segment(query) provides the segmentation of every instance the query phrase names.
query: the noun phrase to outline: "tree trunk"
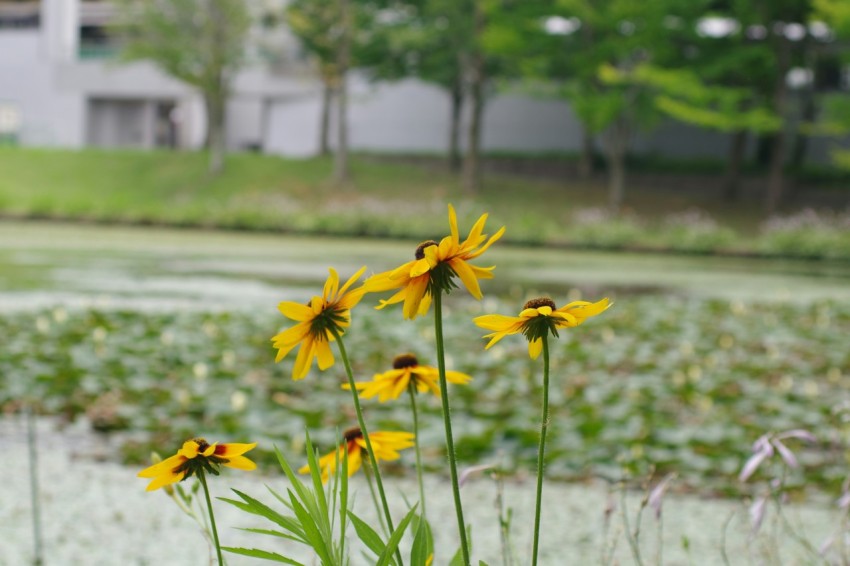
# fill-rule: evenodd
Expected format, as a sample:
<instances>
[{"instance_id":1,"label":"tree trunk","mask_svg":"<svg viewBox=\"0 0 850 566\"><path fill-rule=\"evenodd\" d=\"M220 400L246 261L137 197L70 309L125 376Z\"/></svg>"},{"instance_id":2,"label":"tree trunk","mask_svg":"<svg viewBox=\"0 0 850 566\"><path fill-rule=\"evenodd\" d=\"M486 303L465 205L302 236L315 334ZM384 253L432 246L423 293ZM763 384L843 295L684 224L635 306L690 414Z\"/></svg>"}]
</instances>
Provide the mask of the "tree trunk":
<instances>
[{"instance_id":1,"label":"tree trunk","mask_svg":"<svg viewBox=\"0 0 850 566\"><path fill-rule=\"evenodd\" d=\"M322 79L322 96L320 122L319 152L322 157L330 155L329 135L330 131L330 119L331 107L333 100L333 80L328 76L324 75Z\"/></svg>"},{"instance_id":2,"label":"tree trunk","mask_svg":"<svg viewBox=\"0 0 850 566\"><path fill-rule=\"evenodd\" d=\"M449 168L452 173L459 173L461 169L460 133L461 129L461 120L463 104L463 91L461 78L457 76L457 79L452 86L450 93L451 102L450 115L450 122L449 145L448 162Z\"/></svg>"},{"instance_id":3,"label":"tree trunk","mask_svg":"<svg viewBox=\"0 0 850 566\"><path fill-rule=\"evenodd\" d=\"M337 145L335 155L333 180L336 185L345 185L350 182L347 109L348 105L347 78L351 55L352 20L350 0L338 0L342 25L342 33L338 43L337 58L338 83L337 90Z\"/></svg>"},{"instance_id":4,"label":"tree trunk","mask_svg":"<svg viewBox=\"0 0 850 566\"><path fill-rule=\"evenodd\" d=\"M587 180L592 177L594 169L594 137L587 127L582 127L582 145L581 152L578 164L578 175L580 179Z\"/></svg>"},{"instance_id":5,"label":"tree trunk","mask_svg":"<svg viewBox=\"0 0 850 566\"><path fill-rule=\"evenodd\" d=\"M463 189L466 194L473 195L477 193L480 188L481 172L480 154L482 117L484 104L483 87L480 81L474 79L471 88L471 118L468 133L467 150L463 166Z\"/></svg>"},{"instance_id":6,"label":"tree trunk","mask_svg":"<svg viewBox=\"0 0 850 566\"><path fill-rule=\"evenodd\" d=\"M206 147L209 153L208 172L214 175L223 172L226 138L225 124L226 118L226 95L222 92L207 92L205 96L207 123Z\"/></svg>"},{"instance_id":7,"label":"tree trunk","mask_svg":"<svg viewBox=\"0 0 850 566\"><path fill-rule=\"evenodd\" d=\"M802 125L813 123L816 117L817 111L815 96L815 77L812 75L812 80L805 85L798 98L800 106L800 119L797 125L796 132L790 158L791 165L798 170L805 165L809 141L809 137ZM804 59L804 66L814 72L818 67L817 51L812 45L808 35L803 45Z\"/></svg>"},{"instance_id":8,"label":"tree trunk","mask_svg":"<svg viewBox=\"0 0 850 566\"><path fill-rule=\"evenodd\" d=\"M625 190L625 154L620 151L609 151L609 199L609 209L611 213L617 215L621 212L624 200Z\"/></svg>"},{"instance_id":9,"label":"tree trunk","mask_svg":"<svg viewBox=\"0 0 850 566\"><path fill-rule=\"evenodd\" d=\"M229 83L226 66L226 59L224 51L226 47L226 32L227 20L221 4L214 1L208 6L213 27L211 36L210 55L211 78L205 85L204 95L208 120L207 143L209 154L208 170L210 174L216 175L222 172L224 165L224 161L226 138L226 107L229 91Z\"/></svg>"},{"instance_id":10,"label":"tree trunk","mask_svg":"<svg viewBox=\"0 0 850 566\"><path fill-rule=\"evenodd\" d=\"M471 117L469 125L466 157L465 155L462 185L463 191L468 195L475 195L480 188L481 176L480 150L481 140L482 118L484 103L484 83L485 79L484 56L480 49L476 48L475 52L470 55L470 65L469 74L470 78L471 112ZM475 35L477 40L484 31L484 16L478 2L474 1Z\"/></svg>"},{"instance_id":11,"label":"tree trunk","mask_svg":"<svg viewBox=\"0 0 850 566\"><path fill-rule=\"evenodd\" d=\"M621 212L624 201L625 191L625 181L626 171L625 158L630 132L628 121L624 116L620 116L612 124L608 132L607 154L609 183L608 198L609 209L611 213L617 215Z\"/></svg>"},{"instance_id":12,"label":"tree trunk","mask_svg":"<svg viewBox=\"0 0 850 566\"><path fill-rule=\"evenodd\" d=\"M731 133L730 143L724 182L724 200L731 202L738 200L740 193L740 173L746 149L747 141L747 130L739 130Z\"/></svg>"},{"instance_id":13,"label":"tree trunk","mask_svg":"<svg viewBox=\"0 0 850 566\"><path fill-rule=\"evenodd\" d=\"M769 166L765 206L766 212L769 216L775 214L781 203L783 195L786 135L785 128L786 105L788 89L785 78L790 64L790 46L788 40L780 37L777 51L777 76L774 94L774 111L782 120L779 130L774 133Z\"/></svg>"}]
</instances>

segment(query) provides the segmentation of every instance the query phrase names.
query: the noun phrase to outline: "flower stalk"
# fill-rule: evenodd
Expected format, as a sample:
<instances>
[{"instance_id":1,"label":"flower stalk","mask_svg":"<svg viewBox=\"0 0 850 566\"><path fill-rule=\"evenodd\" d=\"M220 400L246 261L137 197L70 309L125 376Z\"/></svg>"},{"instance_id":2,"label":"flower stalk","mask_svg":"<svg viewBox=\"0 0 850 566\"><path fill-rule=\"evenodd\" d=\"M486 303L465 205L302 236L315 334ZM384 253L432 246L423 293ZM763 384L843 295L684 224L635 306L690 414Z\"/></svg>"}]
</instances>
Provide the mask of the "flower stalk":
<instances>
[{"instance_id":1,"label":"flower stalk","mask_svg":"<svg viewBox=\"0 0 850 566\"><path fill-rule=\"evenodd\" d=\"M411 409L413 420L416 464L418 485L420 494L420 501L421 517L426 518L426 508L421 455L419 439L418 412L416 402L416 392L414 384L412 380L408 385L408 392L410 400Z\"/></svg>"},{"instance_id":2,"label":"flower stalk","mask_svg":"<svg viewBox=\"0 0 850 566\"><path fill-rule=\"evenodd\" d=\"M207 507L210 520L210 524L217 555L218 565L223 566L224 564L214 514L205 475L202 467L196 473L204 492Z\"/></svg>"},{"instance_id":3,"label":"flower stalk","mask_svg":"<svg viewBox=\"0 0 850 566\"><path fill-rule=\"evenodd\" d=\"M375 480L387 524L388 530L391 534L395 530L384 489L380 471L363 415L359 397L353 375L353 371L343 342L342 335L336 326L331 326L329 329L333 335L337 344L346 372L350 389L352 394L357 420L365 442L370 463L375 475ZM403 566L403 563L400 551L396 550L396 557L399 565Z\"/></svg>"},{"instance_id":4,"label":"flower stalk","mask_svg":"<svg viewBox=\"0 0 850 566\"><path fill-rule=\"evenodd\" d=\"M539 536L542 502L543 476L546 438L549 422L549 383L550 363L548 335L542 335L543 369L543 381L541 427L540 433L537 468L537 477L536 500L533 543L532 566L536 566L538 561Z\"/></svg>"},{"instance_id":5,"label":"flower stalk","mask_svg":"<svg viewBox=\"0 0 850 566\"><path fill-rule=\"evenodd\" d=\"M447 385L445 357L442 321L442 289L435 285L433 290L435 334L437 353L439 377L446 441L447 454L449 462L452 488L458 525L463 563L466 566L470 566L470 555L460 494L456 460L451 423L450 408Z\"/></svg>"},{"instance_id":6,"label":"flower stalk","mask_svg":"<svg viewBox=\"0 0 850 566\"><path fill-rule=\"evenodd\" d=\"M41 520L38 475L38 467L36 425L32 403L25 404L25 412L27 432L27 439L29 466L30 494L32 511L34 556L33 563L36 566L43 564L43 550Z\"/></svg>"}]
</instances>

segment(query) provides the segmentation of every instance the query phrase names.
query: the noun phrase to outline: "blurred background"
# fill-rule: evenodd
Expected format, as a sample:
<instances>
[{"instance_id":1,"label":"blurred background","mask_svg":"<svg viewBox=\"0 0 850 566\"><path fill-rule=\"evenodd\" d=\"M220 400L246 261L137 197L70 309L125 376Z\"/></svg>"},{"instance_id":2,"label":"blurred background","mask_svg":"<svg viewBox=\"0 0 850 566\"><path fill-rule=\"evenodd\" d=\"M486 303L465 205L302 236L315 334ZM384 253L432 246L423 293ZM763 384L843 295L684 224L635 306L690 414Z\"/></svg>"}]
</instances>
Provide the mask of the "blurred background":
<instances>
[{"instance_id":1,"label":"blurred background","mask_svg":"<svg viewBox=\"0 0 850 566\"><path fill-rule=\"evenodd\" d=\"M64 534L78 526L73 516L50 515L73 493L87 506L104 495L85 488L95 476L119 492L155 449L165 453L198 433L224 441L257 441L262 473L275 474L271 445L299 459L305 426L321 449L329 449L353 419L339 366L293 384L290 358L276 365L269 339L287 323L274 309L280 300L306 301L318 291L332 265L345 279L365 263L372 274L409 260L418 241L448 234L447 203L456 205L463 237L481 213L489 213L485 233L507 226L506 236L477 262L498 267L481 303L458 291L446 301L451 368L473 375L472 385L456 388L455 416L459 457L464 466L489 462L520 483L533 468L537 441L538 376L521 340L505 340L486 354L473 315L515 312L528 298L550 294L557 303L610 296L616 306L558 341L548 475L583 484L602 502L608 484L640 485L676 473L675 491L728 501L757 496L782 467L763 466L746 485L736 478L761 434L806 428L818 442L788 441L800 466L782 471L791 498L846 496L850 369L850 0L838 0L0 0L0 364L0 448L27 461L27 430L40 432L31 445L42 448L45 551L85 563L98 542ZM386 369L395 355L412 350L424 364L435 360L429 320L402 323L400 312L374 312L367 299L355 314L349 344L359 380ZM22 479L0 487L0 529L8 529L0 564L30 560L28 484ZM422 402L425 465L438 479L444 466L438 403ZM410 428L406 407L369 402L366 417L386 429ZM142 533L127 546L139 563L168 563ZM708 533L685 518L671 522L670 546L686 548L680 527ZM113 505L99 530L127 519ZM609 544L592 530L580 536L590 547ZM120 503L144 514L145 501L122 496ZM404 459L388 473L410 477L410 462ZM693 539L694 548L714 552L716 543Z\"/></svg>"}]
</instances>

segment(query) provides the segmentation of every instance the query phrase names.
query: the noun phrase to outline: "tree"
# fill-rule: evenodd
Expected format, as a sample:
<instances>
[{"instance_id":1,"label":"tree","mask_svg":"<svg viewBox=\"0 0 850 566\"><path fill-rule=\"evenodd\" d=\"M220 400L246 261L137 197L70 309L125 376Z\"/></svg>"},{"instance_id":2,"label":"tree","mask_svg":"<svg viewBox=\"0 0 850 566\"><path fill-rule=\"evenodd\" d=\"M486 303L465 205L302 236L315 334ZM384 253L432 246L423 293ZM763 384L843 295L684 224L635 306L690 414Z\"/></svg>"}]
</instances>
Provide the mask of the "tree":
<instances>
[{"instance_id":1,"label":"tree","mask_svg":"<svg viewBox=\"0 0 850 566\"><path fill-rule=\"evenodd\" d=\"M339 65L338 44L342 32L341 27L340 0L293 0L286 8L286 20L291 30L299 40L303 48L311 54L315 60L322 86L322 100L320 113L319 144L321 155L325 156L330 154L330 115L333 98L338 91L343 78Z\"/></svg>"},{"instance_id":2,"label":"tree","mask_svg":"<svg viewBox=\"0 0 850 566\"><path fill-rule=\"evenodd\" d=\"M365 68L374 80L397 80L408 77L414 77L443 89L449 97L449 130L447 136L447 161L451 172L461 172L461 150L460 145L461 119L465 94L465 64L469 50L470 22L468 16L470 3L465 0L404 0L394 6L394 17L385 22L376 32L381 35L380 41L372 41L368 49L363 49L359 58L360 68Z\"/></svg>"},{"instance_id":3,"label":"tree","mask_svg":"<svg viewBox=\"0 0 850 566\"><path fill-rule=\"evenodd\" d=\"M287 6L286 15L291 29L303 46L315 59L323 87L320 133L320 150L323 155L329 153L330 107L335 97L337 105L337 141L334 153L334 183L345 184L350 181L349 161L348 110L347 78L350 70L369 64L370 58L365 54L380 51L379 45L385 40L380 19L380 13L389 11L397 3L390 0L294 0Z\"/></svg>"},{"instance_id":4,"label":"tree","mask_svg":"<svg viewBox=\"0 0 850 566\"><path fill-rule=\"evenodd\" d=\"M226 106L231 90L233 78L243 61L244 45L250 23L250 17L243 0L113 0L118 8L117 30L124 42L123 55L128 60L148 59L168 74L198 89L204 99L207 121L206 146L210 152L209 169L212 174L223 170L226 139Z\"/></svg>"},{"instance_id":5,"label":"tree","mask_svg":"<svg viewBox=\"0 0 850 566\"><path fill-rule=\"evenodd\" d=\"M609 209L618 213L624 201L626 182L626 158L632 138L637 129L652 126L658 117L649 91L639 83L619 80L619 76L628 75L640 67L662 68L675 67L683 64L681 55L688 43L692 23L703 8L703 1L681 3L675 0L660 0L652 2L633 2L629 0L560 0L558 16L564 19L577 21L580 28L574 33L563 37L564 47L572 60L563 66L574 74L564 92L586 131L586 136L601 134L606 155Z\"/></svg>"},{"instance_id":6,"label":"tree","mask_svg":"<svg viewBox=\"0 0 850 566\"><path fill-rule=\"evenodd\" d=\"M765 197L765 211L773 215L784 198L784 171L788 160L791 125L789 71L796 66L814 72L817 51L822 47L828 34L818 32L817 26L808 25L812 19L812 0L735 0L715 3L701 21L704 30L693 44L690 87L686 91L668 81L658 101L662 110L682 121L718 130L730 132L733 136L727 169L726 193L729 198L735 196L745 137L748 133L759 135L765 142L768 170ZM801 114L803 121L811 121L816 111L812 84L804 90L799 98L803 106ZM805 151L805 132L798 128L793 153L800 162ZM720 26L714 34L709 31L707 21Z\"/></svg>"},{"instance_id":7,"label":"tree","mask_svg":"<svg viewBox=\"0 0 850 566\"><path fill-rule=\"evenodd\" d=\"M691 25L708 0L635 2L631 0L527 0L522 3L523 23L502 25L503 53L517 53L523 61L520 68L527 81L554 82L553 94L566 100L582 125L583 143L580 170L584 176L591 174L594 137L601 136L605 152L608 177L609 206L614 213L620 210L625 195L626 156L633 136L637 129L652 126L658 116L648 89L639 83L620 79L635 69L647 65L657 68L665 68L683 64L681 55L687 43Z\"/></svg>"},{"instance_id":8,"label":"tree","mask_svg":"<svg viewBox=\"0 0 850 566\"><path fill-rule=\"evenodd\" d=\"M835 58L845 65L850 65L850 4L841 0L814 0L814 13L813 18L817 21L828 22L837 45L833 49ZM831 94L826 96L824 117L812 128L822 133L835 136L846 136L850 131L850 101L845 94ZM839 167L850 170L850 150L842 148L833 150L832 159Z\"/></svg>"}]
</instances>

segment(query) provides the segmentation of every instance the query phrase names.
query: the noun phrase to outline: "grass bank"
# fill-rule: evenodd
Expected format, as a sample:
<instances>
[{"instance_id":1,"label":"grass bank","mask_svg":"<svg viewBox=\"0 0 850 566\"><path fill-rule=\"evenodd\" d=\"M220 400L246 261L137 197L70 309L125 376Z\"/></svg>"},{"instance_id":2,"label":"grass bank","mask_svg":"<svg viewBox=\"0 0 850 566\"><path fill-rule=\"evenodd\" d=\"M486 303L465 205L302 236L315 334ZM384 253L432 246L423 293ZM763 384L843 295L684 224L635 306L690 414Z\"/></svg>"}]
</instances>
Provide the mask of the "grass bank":
<instances>
[{"instance_id":1,"label":"grass bank","mask_svg":"<svg viewBox=\"0 0 850 566\"><path fill-rule=\"evenodd\" d=\"M625 214L615 217L605 212L605 188L600 182L569 182L495 174L487 176L480 194L472 197L463 194L456 177L440 169L364 158L353 160L353 186L340 189L328 184L332 164L329 159L292 160L255 154L229 155L225 173L216 177L207 176L205 155L185 152L71 151L0 148L0 214L16 218L44 218L318 234L426 238L444 230L445 202L455 202L461 215L470 219L483 209L489 211L494 222L512 227L505 239L519 243L611 249L644 249L693 253L730 253L794 257L850 259L850 212L804 210L765 221L757 201L746 201L731 207L712 192L639 187L629 192Z\"/></svg>"}]
</instances>

